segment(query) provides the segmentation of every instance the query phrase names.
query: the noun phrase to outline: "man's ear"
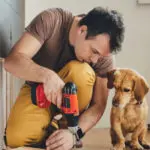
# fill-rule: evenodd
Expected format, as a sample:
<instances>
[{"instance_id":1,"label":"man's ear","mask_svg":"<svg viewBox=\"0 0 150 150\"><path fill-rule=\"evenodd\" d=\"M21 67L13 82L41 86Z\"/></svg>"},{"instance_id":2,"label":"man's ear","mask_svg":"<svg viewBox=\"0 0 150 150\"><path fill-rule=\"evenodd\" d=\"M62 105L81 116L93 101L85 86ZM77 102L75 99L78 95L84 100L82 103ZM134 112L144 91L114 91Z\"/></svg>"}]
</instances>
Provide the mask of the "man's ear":
<instances>
[{"instance_id":1,"label":"man's ear","mask_svg":"<svg viewBox=\"0 0 150 150\"><path fill-rule=\"evenodd\" d=\"M142 77L137 77L135 81L135 85L134 89L135 99L138 101L142 101L144 97L148 92L149 90L149 86L145 79Z\"/></svg>"},{"instance_id":2,"label":"man's ear","mask_svg":"<svg viewBox=\"0 0 150 150\"><path fill-rule=\"evenodd\" d=\"M82 33L87 34L87 26L85 25L81 25L80 28L80 33L81 33L84 34Z\"/></svg>"},{"instance_id":3,"label":"man's ear","mask_svg":"<svg viewBox=\"0 0 150 150\"><path fill-rule=\"evenodd\" d=\"M114 74L116 70L117 69L114 69L110 71L107 73L107 80L108 78L107 84L107 88L111 89L115 86L113 85L114 79Z\"/></svg>"}]
</instances>

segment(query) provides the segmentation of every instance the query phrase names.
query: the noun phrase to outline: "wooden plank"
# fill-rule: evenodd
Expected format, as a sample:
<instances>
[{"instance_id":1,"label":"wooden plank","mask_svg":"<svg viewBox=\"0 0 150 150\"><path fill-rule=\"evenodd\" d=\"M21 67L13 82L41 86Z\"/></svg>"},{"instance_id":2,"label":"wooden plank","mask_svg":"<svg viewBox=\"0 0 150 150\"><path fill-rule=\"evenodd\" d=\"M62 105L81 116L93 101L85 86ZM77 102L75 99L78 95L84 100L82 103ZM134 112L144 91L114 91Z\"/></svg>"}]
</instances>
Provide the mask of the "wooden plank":
<instances>
[{"instance_id":1,"label":"wooden plank","mask_svg":"<svg viewBox=\"0 0 150 150\"><path fill-rule=\"evenodd\" d=\"M3 137L6 123L7 118L6 105L7 105L6 102L6 72L4 68L4 59L2 58L0 58L0 100L1 106L0 104L1 109L0 107L1 113L1 120L0 125L1 123L0 127L1 125L0 132L0 145L1 147L2 145L1 150L3 146L4 147Z\"/></svg>"},{"instance_id":2,"label":"wooden plank","mask_svg":"<svg viewBox=\"0 0 150 150\"><path fill-rule=\"evenodd\" d=\"M4 58L1 58L0 56L0 105L1 103L0 108L1 119L0 122L0 149L4 148L4 146L3 137L6 125L7 120L8 120L11 109L12 108L18 94L21 86L22 86L23 81L14 76L8 72L4 69Z\"/></svg>"}]
</instances>

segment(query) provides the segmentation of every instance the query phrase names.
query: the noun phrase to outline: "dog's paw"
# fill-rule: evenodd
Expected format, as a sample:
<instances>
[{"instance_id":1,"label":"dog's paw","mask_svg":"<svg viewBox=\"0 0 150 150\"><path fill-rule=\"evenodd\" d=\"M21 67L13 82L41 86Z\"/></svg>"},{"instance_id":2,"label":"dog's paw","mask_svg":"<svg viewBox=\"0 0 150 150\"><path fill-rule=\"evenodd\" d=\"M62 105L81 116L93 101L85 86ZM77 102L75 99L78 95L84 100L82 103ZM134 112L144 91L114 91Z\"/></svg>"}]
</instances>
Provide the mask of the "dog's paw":
<instances>
[{"instance_id":1,"label":"dog's paw","mask_svg":"<svg viewBox=\"0 0 150 150\"><path fill-rule=\"evenodd\" d=\"M147 141L143 142L139 141L140 145L142 145L144 149L150 149L150 143L146 142Z\"/></svg>"},{"instance_id":2,"label":"dog's paw","mask_svg":"<svg viewBox=\"0 0 150 150\"><path fill-rule=\"evenodd\" d=\"M150 145L144 144L142 145L144 149L149 149L150 150Z\"/></svg>"},{"instance_id":3,"label":"dog's paw","mask_svg":"<svg viewBox=\"0 0 150 150\"><path fill-rule=\"evenodd\" d=\"M144 149L140 144L136 143L137 144L133 143L135 144L131 143L131 149L134 150L144 150Z\"/></svg>"},{"instance_id":4,"label":"dog's paw","mask_svg":"<svg viewBox=\"0 0 150 150\"><path fill-rule=\"evenodd\" d=\"M125 144L120 143L116 144L113 148L113 150L123 150L125 148Z\"/></svg>"}]
</instances>

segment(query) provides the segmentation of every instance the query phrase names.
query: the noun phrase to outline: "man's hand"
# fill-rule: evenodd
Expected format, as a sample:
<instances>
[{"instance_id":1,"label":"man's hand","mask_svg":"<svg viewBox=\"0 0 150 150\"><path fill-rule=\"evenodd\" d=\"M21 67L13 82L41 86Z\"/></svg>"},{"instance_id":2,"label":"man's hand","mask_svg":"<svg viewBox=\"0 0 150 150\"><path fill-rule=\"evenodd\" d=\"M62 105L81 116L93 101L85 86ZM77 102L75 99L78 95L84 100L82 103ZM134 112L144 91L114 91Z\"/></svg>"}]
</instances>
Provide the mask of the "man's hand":
<instances>
[{"instance_id":1,"label":"man's hand","mask_svg":"<svg viewBox=\"0 0 150 150\"><path fill-rule=\"evenodd\" d=\"M73 146L74 142L73 141L73 136L71 132L69 130L65 129L63 129L55 131L51 136L50 135L46 142L46 146L47 146L46 150L70 150Z\"/></svg>"},{"instance_id":2,"label":"man's hand","mask_svg":"<svg viewBox=\"0 0 150 150\"><path fill-rule=\"evenodd\" d=\"M60 108L62 103L62 90L65 84L63 81L55 72L51 71L51 73L47 78L43 84L44 88L44 92L46 96L47 99L54 104L57 105L58 108Z\"/></svg>"}]
</instances>

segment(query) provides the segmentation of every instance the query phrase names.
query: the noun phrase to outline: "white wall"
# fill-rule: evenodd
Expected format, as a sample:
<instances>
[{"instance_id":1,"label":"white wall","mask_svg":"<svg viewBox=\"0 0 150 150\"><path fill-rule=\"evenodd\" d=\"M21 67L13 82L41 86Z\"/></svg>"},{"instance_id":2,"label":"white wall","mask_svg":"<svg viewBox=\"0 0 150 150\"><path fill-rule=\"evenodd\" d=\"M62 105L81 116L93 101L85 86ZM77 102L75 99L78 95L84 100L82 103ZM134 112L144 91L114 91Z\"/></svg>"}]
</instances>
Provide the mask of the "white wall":
<instances>
[{"instance_id":1,"label":"white wall","mask_svg":"<svg viewBox=\"0 0 150 150\"><path fill-rule=\"evenodd\" d=\"M30 22L33 17L41 11L47 8L55 7L59 7L67 9L73 12L75 15L80 13L84 13L96 6L101 6L119 10L123 15L126 28L125 39L122 50L116 57L117 66L122 67L129 67L135 69L140 73L148 80L148 81L150 85L150 71L149 67L150 61L149 55L150 57L150 5L138 5L136 1L136 0L102 0L94 0L90 1L84 0L77 1L65 0L57 0L53 1L47 0L25 0L25 25L26 25ZM107 108L103 117L97 127L109 127L109 116L111 104L111 99L113 94L112 90L111 93L109 97ZM149 97L149 107L150 105L150 95ZM149 124L150 122L150 115L149 117Z\"/></svg>"}]
</instances>

